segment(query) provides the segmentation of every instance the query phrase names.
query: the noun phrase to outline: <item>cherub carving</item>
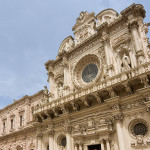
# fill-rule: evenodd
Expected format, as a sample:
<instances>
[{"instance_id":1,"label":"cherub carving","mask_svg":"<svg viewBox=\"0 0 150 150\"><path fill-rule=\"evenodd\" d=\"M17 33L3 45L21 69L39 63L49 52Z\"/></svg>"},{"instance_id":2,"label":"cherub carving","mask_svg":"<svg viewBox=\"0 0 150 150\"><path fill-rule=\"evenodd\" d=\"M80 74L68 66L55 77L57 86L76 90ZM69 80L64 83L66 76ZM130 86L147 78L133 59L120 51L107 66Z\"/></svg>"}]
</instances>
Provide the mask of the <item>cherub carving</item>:
<instances>
[{"instance_id":1,"label":"cherub carving","mask_svg":"<svg viewBox=\"0 0 150 150\"><path fill-rule=\"evenodd\" d=\"M89 130L90 128L94 128L95 127L95 123L91 117L87 119L89 120L87 122L88 126Z\"/></svg>"},{"instance_id":2,"label":"cherub carving","mask_svg":"<svg viewBox=\"0 0 150 150\"><path fill-rule=\"evenodd\" d=\"M80 131L80 125L77 123L74 128L74 132L76 132Z\"/></svg>"}]
</instances>

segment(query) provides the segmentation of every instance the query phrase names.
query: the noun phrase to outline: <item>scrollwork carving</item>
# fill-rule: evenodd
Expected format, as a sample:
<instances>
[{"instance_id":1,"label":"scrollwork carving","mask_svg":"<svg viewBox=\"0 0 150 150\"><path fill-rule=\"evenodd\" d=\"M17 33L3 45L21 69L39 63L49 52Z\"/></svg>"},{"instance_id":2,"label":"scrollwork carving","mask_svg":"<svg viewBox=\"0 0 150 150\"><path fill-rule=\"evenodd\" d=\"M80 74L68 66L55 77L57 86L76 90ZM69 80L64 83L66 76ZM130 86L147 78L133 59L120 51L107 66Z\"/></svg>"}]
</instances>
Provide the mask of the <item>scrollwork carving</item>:
<instances>
[{"instance_id":1,"label":"scrollwork carving","mask_svg":"<svg viewBox=\"0 0 150 150\"><path fill-rule=\"evenodd\" d=\"M115 121L122 121L124 117L124 115L122 114L117 114L112 116L114 122Z\"/></svg>"}]
</instances>

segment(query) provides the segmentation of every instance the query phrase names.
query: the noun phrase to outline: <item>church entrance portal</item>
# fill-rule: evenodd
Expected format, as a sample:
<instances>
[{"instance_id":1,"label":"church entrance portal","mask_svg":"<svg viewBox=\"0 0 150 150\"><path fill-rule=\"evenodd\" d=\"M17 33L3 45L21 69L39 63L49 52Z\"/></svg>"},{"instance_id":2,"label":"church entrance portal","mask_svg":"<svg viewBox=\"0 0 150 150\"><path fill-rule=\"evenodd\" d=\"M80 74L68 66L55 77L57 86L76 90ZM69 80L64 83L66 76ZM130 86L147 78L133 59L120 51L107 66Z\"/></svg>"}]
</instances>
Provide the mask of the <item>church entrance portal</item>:
<instances>
[{"instance_id":1,"label":"church entrance portal","mask_svg":"<svg viewBox=\"0 0 150 150\"><path fill-rule=\"evenodd\" d=\"M92 145L88 146L88 150L101 150L101 148L100 144L96 145Z\"/></svg>"}]
</instances>

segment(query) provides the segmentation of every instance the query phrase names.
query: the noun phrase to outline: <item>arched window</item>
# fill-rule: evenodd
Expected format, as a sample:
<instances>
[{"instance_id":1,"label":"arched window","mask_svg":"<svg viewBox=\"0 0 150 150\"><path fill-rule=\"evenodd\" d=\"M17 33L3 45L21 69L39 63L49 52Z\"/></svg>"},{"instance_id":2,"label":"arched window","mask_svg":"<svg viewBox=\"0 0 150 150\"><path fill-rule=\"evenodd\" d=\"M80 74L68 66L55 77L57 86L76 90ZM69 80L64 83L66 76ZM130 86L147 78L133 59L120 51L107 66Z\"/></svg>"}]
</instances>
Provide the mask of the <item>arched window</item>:
<instances>
[{"instance_id":1,"label":"arched window","mask_svg":"<svg viewBox=\"0 0 150 150\"><path fill-rule=\"evenodd\" d=\"M66 139L66 136L64 135L60 135L57 140L58 145L64 147L65 147L67 143Z\"/></svg>"}]
</instances>

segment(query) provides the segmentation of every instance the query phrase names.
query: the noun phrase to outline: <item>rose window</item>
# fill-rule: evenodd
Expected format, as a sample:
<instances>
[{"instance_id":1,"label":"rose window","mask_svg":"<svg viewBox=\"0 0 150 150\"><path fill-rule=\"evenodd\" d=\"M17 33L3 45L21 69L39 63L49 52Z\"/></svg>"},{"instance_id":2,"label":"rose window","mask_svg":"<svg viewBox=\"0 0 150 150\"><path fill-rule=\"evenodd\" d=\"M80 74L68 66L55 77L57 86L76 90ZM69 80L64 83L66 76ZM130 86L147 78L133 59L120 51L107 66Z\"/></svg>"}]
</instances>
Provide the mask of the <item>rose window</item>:
<instances>
[{"instance_id":1,"label":"rose window","mask_svg":"<svg viewBox=\"0 0 150 150\"><path fill-rule=\"evenodd\" d=\"M82 76L83 81L87 83L92 81L97 75L98 71L98 67L94 64L90 64L88 65L83 69Z\"/></svg>"},{"instance_id":2,"label":"rose window","mask_svg":"<svg viewBox=\"0 0 150 150\"><path fill-rule=\"evenodd\" d=\"M142 135L144 135L142 136L146 135L147 131L147 127L142 123L138 123L134 126L133 131L135 135Z\"/></svg>"},{"instance_id":3,"label":"rose window","mask_svg":"<svg viewBox=\"0 0 150 150\"><path fill-rule=\"evenodd\" d=\"M132 121L129 127L130 132L133 136L137 136L140 135L145 136L148 132L148 127L147 123L143 120L142 119L138 119L133 121Z\"/></svg>"}]
</instances>

